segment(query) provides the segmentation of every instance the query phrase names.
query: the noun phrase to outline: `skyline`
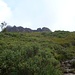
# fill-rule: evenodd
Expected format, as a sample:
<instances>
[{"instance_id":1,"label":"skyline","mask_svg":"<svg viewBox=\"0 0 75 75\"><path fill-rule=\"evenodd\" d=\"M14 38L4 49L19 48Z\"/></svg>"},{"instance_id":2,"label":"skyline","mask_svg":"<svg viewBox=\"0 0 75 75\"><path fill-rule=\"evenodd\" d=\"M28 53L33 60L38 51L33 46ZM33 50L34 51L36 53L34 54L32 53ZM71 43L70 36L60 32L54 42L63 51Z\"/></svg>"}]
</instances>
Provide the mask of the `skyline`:
<instances>
[{"instance_id":1,"label":"skyline","mask_svg":"<svg viewBox=\"0 0 75 75\"><path fill-rule=\"evenodd\" d=\"M11 0L13 1L7 0L0 0L0 22L5 21L9 24L7 25L15 26L13 25L25 27L29 28L34 29L45 27L47 27L53 31L58 30L73 31L75 31L75 0L35 0L37 1L33 0Z\"/></svg>"}]
</instances>

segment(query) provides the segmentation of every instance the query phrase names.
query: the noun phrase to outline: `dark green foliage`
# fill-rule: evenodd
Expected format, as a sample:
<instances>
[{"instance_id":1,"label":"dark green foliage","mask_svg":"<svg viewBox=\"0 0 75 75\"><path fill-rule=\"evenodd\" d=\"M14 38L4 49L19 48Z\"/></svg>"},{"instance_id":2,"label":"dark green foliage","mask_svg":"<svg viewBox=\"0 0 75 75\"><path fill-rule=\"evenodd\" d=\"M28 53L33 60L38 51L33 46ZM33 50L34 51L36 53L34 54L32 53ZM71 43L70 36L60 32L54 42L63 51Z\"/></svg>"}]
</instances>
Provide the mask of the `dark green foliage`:
<instances>
[{"instance_id":1,"label":"dark green foliage","mask_svg":"<svg viewBox=\"0 0 75 75\"><path fill-rule=\"evenodd\" d=\"M74 61L71 63L73 68L75 68L75 61Z\"/></svg>"},{"instance_id":2,"label":"dark green foliage","mask_svg":"<svg viewBox=\"0 0 75 75\"><path fill-rule=\"evenodd\" d=\"M7 32L6 28L5 28L1 31L3 32Z\"/></svg>"},{"instance_id":3,"label":"dark green foliage","mask_svg":"<svg viewBox=\"0 0 75 75\"><path fill-rule=\"evenodd\" d=\"M71 32L57 31L55 32L42 32L42 33L40 32L36 33L38 32L24 33L14 33L8 32L2 33L1 31L0 36L0 75L62 75L62 73L60 67L60 62L65 61L63 60L71 59L75 57L75 32ZM73 63L73 66L75 66L75 63Z\"/></svg>"},{"instance_id":4,"label":"dark green foliage","mask_svg":"<svg viewBox=\"0 0 75 75\"><path fill-rule=\"evenodd\" d=\"M0 24L0 25L2 32L6 32L6 28L7 24L5 21Z\"/></svg>"}]
</instances>

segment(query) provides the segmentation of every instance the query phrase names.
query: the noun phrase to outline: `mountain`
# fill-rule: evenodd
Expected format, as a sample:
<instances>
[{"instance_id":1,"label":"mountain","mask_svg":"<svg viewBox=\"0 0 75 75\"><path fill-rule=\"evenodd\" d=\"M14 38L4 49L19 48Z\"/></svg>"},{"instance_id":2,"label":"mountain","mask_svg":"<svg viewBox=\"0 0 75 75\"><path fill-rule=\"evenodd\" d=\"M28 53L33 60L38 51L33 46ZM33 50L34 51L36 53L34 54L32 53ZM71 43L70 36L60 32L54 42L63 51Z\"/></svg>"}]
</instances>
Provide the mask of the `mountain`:
<instances>
[{"instance_id":1,"label":"mountain","mask_svg":"<svg viewBox=\"0 0 75 75\"><path fill-rule=\"evenodd\" d=\"M49 28L45 27L41 28L37 28L37 30L33 30L29 28L24 28L20 26L19 27L13 26L14 27L8 26L7 25L6 30L9 32L51 32L51 30Z\"/></svg>"}]
</instances>

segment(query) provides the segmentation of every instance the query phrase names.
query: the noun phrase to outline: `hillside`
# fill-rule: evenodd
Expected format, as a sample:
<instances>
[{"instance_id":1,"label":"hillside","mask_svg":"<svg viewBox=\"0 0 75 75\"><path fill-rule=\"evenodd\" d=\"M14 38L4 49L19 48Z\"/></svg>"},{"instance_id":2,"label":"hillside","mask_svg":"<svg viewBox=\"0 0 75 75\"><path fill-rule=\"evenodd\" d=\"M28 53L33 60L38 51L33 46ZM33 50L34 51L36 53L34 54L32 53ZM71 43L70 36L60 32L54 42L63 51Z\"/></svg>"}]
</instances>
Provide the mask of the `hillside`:
<instances>
[{"instance_id":1,"label":"hillside","mask_svg":"<svg viewBox=\"0 0 75 75\"><path fill-rule=\"evenodd\" d=\"M61 63L71 59L75 58L75 32L61 31L57 31L53 32L1 32L0 35L0 75L63 75L64 73L61 67ZM75 73L75 61L71 63L71 66L74 70Z\"/></svg>"}]
</instances>

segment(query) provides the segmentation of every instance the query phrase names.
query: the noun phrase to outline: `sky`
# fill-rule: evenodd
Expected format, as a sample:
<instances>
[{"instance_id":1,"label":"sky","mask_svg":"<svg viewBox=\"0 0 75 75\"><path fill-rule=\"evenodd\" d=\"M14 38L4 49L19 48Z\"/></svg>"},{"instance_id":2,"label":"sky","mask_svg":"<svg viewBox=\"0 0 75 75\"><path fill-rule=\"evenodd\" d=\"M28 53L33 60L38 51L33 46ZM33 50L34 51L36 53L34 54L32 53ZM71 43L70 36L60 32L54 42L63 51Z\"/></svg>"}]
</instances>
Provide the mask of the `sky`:
<instances>
[{"instance_id":1,"label":"sky","mask_svg":"<svg viewBox=\"0 0 75 75\"><path fill-rule=\"evenodd\" d=\"M15 26L13 25L26 27L28 28L35 29L45 27L47 27L53 31L58 30L71 31L75 31L75 0L0 0L0 23L4 21L6 21L8 25Z\"/></svg>"}]
</instances>

